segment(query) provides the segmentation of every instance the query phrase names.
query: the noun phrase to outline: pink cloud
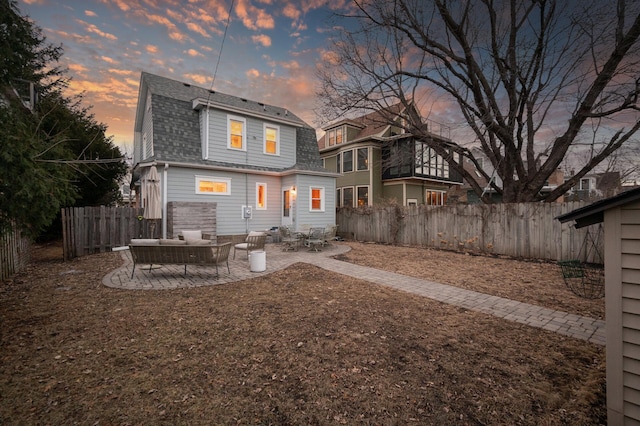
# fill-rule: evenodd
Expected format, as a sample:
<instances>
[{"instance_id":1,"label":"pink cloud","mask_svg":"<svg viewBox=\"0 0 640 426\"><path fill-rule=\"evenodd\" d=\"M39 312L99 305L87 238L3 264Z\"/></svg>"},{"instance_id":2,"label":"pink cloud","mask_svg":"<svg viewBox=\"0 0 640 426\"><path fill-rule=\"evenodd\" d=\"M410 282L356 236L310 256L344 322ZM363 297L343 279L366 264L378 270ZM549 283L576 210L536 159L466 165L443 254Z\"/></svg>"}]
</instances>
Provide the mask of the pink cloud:
<instances>
[{"instance_id":1,"label":"pink cloud","mask_svg":"<svg viewBox=\"0 0 640 426\"><path fill-rule=\"evenodd\" d=\"M296 21L300 18L302 13L301 12L294 4L290 3L286 4L283 10L283 15L288 18L293 20Z\"/></svg>"},{"instance_id":2,"label":"pink cloud","mask_svg":"<svg viewBox=\"0 0 640 426\"><path fill-rule=\"evenodd\" d=\"M235 11L237 16L240 18L246 28L254 30L263 29L273 29L275 26L275 22L274 18L262 9L256 7L252 5L246 0L239 0L236 5Z\"/></svg>"},{"instance_id":3,"label":"pink cloud","mask_svg":"<svg viewBox=\"0 0 640 426\"><path fill-rule=\"evenodd\" d=\"M98 15L94 12L89 10L85 10L85 12L84 12L86 16L93 17L97 17Z\"/></svg>"},{"instance_id":4,"label":"pink cloud","mask_svg":"<svg viewBox=\"0 0 640 426\"><path fill-rule=\"evenodd\" d=\"M89 70L88 69L88 68L80 64L68 64L68 66L69 70L75 73L83 73Z\"/></svg>"},{"instance_id":5,"label":"pink cloud","mask_svg":"<svg viewBox=\"0 0 640 426\"><path fill-rule=\"evenodd\" d=\"M154 54L158 52L159 50L159 48L157 46L153 45L147 45L146 47L145 45L145 50L149 53Z\"/></svg>"},{"instance_id":6,"label":"pink cloud","mask_svg":"<svg viewBox=\"0 0 640 426\"><path fill-rule=\"evenodd\" d=\"M191 22L187 22L187 28L191 31L197 33L206 38L211 38L211 37L199 24Z\"/></svg>"},{"instance_id":7,"label":"pink cloud","mask_svg":"<svg viewBox=\"0 0 640 426\"><path fill-rule=\"evenodd\" d=\"M189 49L185 52L190 56L192 57L205 56L201 54L201 53L194 49Z\"/></svg>"},{"instance_id":8,"label":"pink cloud","mask_svg":"<svg viewBox=\"0 0 640 426\"><path fill-rule=\"evenodd\" d=\"M271 38L266 35L262 34L260 35L256 35L252 36L252 41L255 43L260 44L265 47L267 47L271 46Z\"/></svg>"},{"instance_id":9,"label":"pink cloud","mask_svg":"<svg viewBox=\"0 0 640 426\"><path fill-rule=\"evenodd\" d=\"M245 74L250 78L256 78L260 77L260 72L256 69L249 69Z\"/></svg>"},{"instance_id":10,"label":"pink cloud","mask_svg":"<svg viewBox=\"0 0 640 426\"><path fill-rule=\"evenodd\" d=\"M118 39L115 35L101 31L97 26L93 25L81 20L77 20L75 21L83 27L85 28L83 29L89 33L95 34L99 36L108 40L114 41Z\"/></svg>"},{"instance_id":11,"label":"pink cloud","mask_svg":"<svg viewBox=\"0 0 640 426\"><path fill-rule=\"evenodd\" d=\"M210 77L198 74L184 74L184 77L193 81L203 86L209 84Z\"/></svg>"}]
</instances>

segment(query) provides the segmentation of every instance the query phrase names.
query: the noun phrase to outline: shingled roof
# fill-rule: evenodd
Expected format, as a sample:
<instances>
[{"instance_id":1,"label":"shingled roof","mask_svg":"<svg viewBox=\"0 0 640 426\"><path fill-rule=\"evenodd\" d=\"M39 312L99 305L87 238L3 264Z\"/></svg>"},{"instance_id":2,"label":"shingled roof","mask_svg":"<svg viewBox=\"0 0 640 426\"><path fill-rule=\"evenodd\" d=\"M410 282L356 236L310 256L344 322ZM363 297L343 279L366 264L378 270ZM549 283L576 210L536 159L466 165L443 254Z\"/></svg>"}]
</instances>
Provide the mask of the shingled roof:
<instances>
[{"instance_id":1,"label":"shingled roof","mask_svg":"<svg viewBox=\"0 0 640 426\"><path fill-rule=\"evenodd\" d=\"M281 172L285 170L280 168L240 165L202 159L199 115L197 108L207 105L290 125L296 127L296 165L289 169L325 172L317 148L314 129L290 111L284 108L226 94L149 73L143 71L141 75L138 105L142 104L150 93L153 115L153 126L154 160L214 166ZM139 110L136 117L135 130L141 131L144 112Z\"/></svg>"}]
</instances>

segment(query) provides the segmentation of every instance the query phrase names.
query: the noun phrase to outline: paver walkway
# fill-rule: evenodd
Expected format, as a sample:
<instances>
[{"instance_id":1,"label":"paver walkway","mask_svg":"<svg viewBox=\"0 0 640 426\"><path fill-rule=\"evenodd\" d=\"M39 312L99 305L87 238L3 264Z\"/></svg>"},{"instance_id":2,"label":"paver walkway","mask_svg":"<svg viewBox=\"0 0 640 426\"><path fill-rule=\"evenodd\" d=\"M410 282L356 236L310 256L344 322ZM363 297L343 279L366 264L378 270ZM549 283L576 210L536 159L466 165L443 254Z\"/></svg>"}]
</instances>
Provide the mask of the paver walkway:
<instances>
[{"instance_id":1,"label":"paver walkway","mask_svg":"<svg viewBox=\"0 0 640 426\"><path fill-rule=\"evenodd\" d=\"M123 266L105 276L103 282L106 286L134 290L186 288L220 284L253 278L280 270L298 262L309 263L331 271L422 296L445 303L492 315L516 322L540 328L600 345L605 345L605 321L576 315L456 287L336 260L331 257L346 252L350 248L345 244L334 244L318 252L309 252L304 249L294 252L283 252L278 245L266 244L266 272L251 272L245 252L239 252L235 260L229 259L231 274L227 273L226 267L219 267L220 277L215 279L215 267L189 266L185 277L183 265L168 265L152 269L142 266L137 267L133 278L131 279L132 261L128 250L121 252L126 261Z\"/></svg>"}]
</instances>

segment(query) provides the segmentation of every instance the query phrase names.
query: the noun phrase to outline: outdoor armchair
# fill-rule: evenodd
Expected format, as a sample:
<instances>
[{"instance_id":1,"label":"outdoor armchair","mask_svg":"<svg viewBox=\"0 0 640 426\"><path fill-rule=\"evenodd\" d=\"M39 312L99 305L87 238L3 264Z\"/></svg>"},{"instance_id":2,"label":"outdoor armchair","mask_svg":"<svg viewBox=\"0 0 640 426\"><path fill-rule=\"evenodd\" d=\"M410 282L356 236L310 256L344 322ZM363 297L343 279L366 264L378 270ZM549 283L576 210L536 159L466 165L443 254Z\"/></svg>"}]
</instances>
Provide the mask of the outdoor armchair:
<instances>
[{"instance_id":1,"label":"outdoor armchair","mask_svg":"<svg viewBox=\"0 0 640 426\"><path fill-rule=\"evenodd\" d=\"M279 232L281 237L282 249L284 251L293 250L297 251L302 237L299 233L293 232L290 228L286 226L279 227Z\"/></svg>"},{"instance_id":2,"label":"outdoor armchair","mask_svg":"<svg viewBox=\"0 0 640 426\"><path fill-rule=\"evenodd\" d=\"M308 235L305 241L305 246L309 247L310 250L319 251L319 247L324 245L325 239L325 227L312 227L310 230Z\"/></svg>"},{"instance_id":3,"label":"outdoor armchair","mask_svg":"<svg viewBox=\"0 0 640 426\"><path fill-rule=\"evenodd\" d=\"M250 251L263 250L265 245L267 236L264 232L260 232L252 231L246 238L244 242L240 243L234 245L234 258L235 260L236 250L243 250L247 252L247 259Z\"/></svg>"}]
</instances>

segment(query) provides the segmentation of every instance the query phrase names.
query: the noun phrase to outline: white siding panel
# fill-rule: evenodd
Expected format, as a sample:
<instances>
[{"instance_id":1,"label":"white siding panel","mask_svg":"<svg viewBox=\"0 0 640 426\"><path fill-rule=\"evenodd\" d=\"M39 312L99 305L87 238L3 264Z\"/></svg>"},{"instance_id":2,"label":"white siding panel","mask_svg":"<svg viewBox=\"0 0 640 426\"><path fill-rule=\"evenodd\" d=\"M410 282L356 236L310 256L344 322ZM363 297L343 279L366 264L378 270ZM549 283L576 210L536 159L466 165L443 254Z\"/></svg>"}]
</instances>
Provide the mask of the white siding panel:
<instances>
[{"instance_id":1,"label":"white siding panel","mask_svg":"<svg viewBox=\"0 0 640 426\"><path fill-rule=\"evenodd\" d=\"M623 356L629 358L637 360L640 360L640 347L636 345L629 343L627 343L623 342ZM623 315L624 318L627 315Z\"/></svg>"},{"instance_id":2,"label":"white siding panel","mask_svg":"<svg viewBox=\"0 0 640 426\"><path fill-rule=\"evenodd\" d=\"M640 224L625 224L621 225L621 232L623 239L632 239L639 240L640 238Z\"/></svg>"},{"instance_id":3,"label":"white siding panel","mask_svg":"<svg viewBox=\"0 0 640 426\"><path fill-rule=\"evenodd\" d=\"M640 417L640 405L626 402L624 404L624 412L625 416L624 423L626 425L639 425Z\"/></svg>"},{"instance_id":4,"label":"white siding panel","mask_svg":"<svg viewBox=\"0 0 640 426\"><path fill-rule=\"evenodd\" d=\"M628 359L627 358L624 362L625 371L636 375L640 375L640 360Z\"/></svg>"},{"instance_id":5,"label":"white siding panel","mask_svg":"<svg viewBox=\"0 0 640 426\"><path fill-rule=\"evenodd\" d=\"M182 201L213 202L217 203L217 235L235 235L242 234L249 230L265 229L272 226L276 226L280 223L279 208L279 200L272 201L276 196L272 191L279 191L280 186L278 178L273 178L273 182L263 176L256 177L242 173L203 170L174 167L170 167L167 194L168 201ZM230 195L220 195L196 194L195 185L195 175L225 178L231 179L231 186ZM253 219L248 222L241 217L241 207L249 201L249 205L254 206L255 202L255 184L258 180L262 182L267 181L268 187L268 210L264 211L253 210Z\"/></svg>"},{"instance_id":6,"label":"white siding panel","mask_svg":"<svg viewBox=\"0 0 640 426\"><path fill-rule=\"evenodd\" d=\"M209 160L218 161L242 165L247 165L263 167L284 168L292 167L296 161L295 151L296 147L296 131L294 127L278 124L280 131L280 155L278 156L264 154L264 121L251 117L245 116L246 122L246 152L227 148L227 113L219 110L210 110L209 125ZM230 114L235 116L242 117L238 114Z\"/></svg>"},{"instance_id":7,"label":"white siding panel","mask_svg":"<svg viewBox=\"0 0 640 426\"><path fill-rule=\"evenodd\" d=\"M635 240L623 239L622 242L622 253L640 255L640 240Z\"/></svg>"},{"instance_id":8,"label":"white siding panel","mask_svg":"<svg viewBox=\"0 0 640 426\"><path fill-rule=\"evenodd\" d=\"M630 425L639 425L640 417L640 406L628 401L624 401L624 415L625 417L624 422L625 426Z\"/></svg>"},{"instance_id":9,"label":"white siding panel","mask_svg":"<svg viewBox=\"0 0 640 426\"><path fill-rule=\"evenodd\" d=\"M640 326L640 300L628 298L624 297L622 303L622 308L624 313L638 315L638 317L633 319L635 321L633 326Z\"/></svg>"},{"instance_id":10,"label":"white siding panel","mask_svg":"<svg viewBox=\"0 0 640 426\"><path fill-rule=\"evenodd\" d=\"M623 282L622 287L623 294L625 295L625 298L634 299L640 300L640 286L635 284L628 284ZM633 271L638 273L638 277L640 280L640 271Z\"/></svg>"},{"instance_id":11,"label":"white siding panel","mask_svg":"<svg viewBox=\"0 0 640 426\"><path fill-rule=\"evenodd\" d=\"M624 386L635 390L640 390L640 376L631 373L627 373L624 377Z\"/></svg>"},{"instance_id":12,"label":"white siding panel","mask_svg":"<svg viewBox=\"0 0 640 426\"><path fill-rule=\"evenodd\" d=\"M621 254L621 258L622 266L623 269L628 269L639 270L640 268L640 256L633 254Z\"/></svg>"},{"instance_id":13,"label":"white siding panel","mask_svg":"<svg viewBox=\"0 0 640 426\"><path fill-rule=\"evenodd\" d=\"M631 343L635 344L640 345L640 330L637 329L625 328L623 330L623 338L625 342Z\"/></svg>"},{"instance_id":14,"label":"white siding panel","mask_svg":"<svg viewBox=\"0 0 640 426\"><path fill-rule=\"evenodd\" d=\"M621 211L621 224L638 224L638 217L640 217L640 208L633 208L629 206L625 206Z\"/></svg>"},{"instance_id":15,"label":"white siding panel","mask_svg":"<svg viewBox=\"0 0 640 426\"><path fill-rule=\"evenodd\" d=\"M622 324L623 328L636 328L640 329L640 316L636 315L637 314L626 312L623 308L622 320ZM631 299L623 299L623 305L628 300L633 300Z\"/></svg>"},{"instance_id":16,"label":"white siding panel","mask_svg":"<svg viewBox=\"0 0 640 426\"><path fill-rule=\"evenodd\" d=\"M145 109L143 117L142 130L141 140L142 148L142 158L143 160L150 157L154 155L153 144L153 134L152 111L152 99L149 93L146 103L144 107Z\"/></svg>"},{"instance_id":17,"label":"white siding panel","mask_svg":"<svg viewBox=\"0 0 640 426\"><path fill-rule=\"evenodd\" d=\"M330 224L335 224L335 178L301 175L297 178L296 221L298 227L303 224L307 224L314 226L323 227ZM310 199L309 188L312 187L323 187L325 191L325 207L324 212L311 212L309 208Z\"/></svg>"},{"instance_id":18,"label":"white siding panel","mask_svg":"<svg viewBox=\"0 0 640 426\"><path fill-rule=\"evenodd\" d=\"M623 269L622 272L622 279L623 283L636 284L640 285L640 270L634 269Z\"/></svg>"}]
</instances>

